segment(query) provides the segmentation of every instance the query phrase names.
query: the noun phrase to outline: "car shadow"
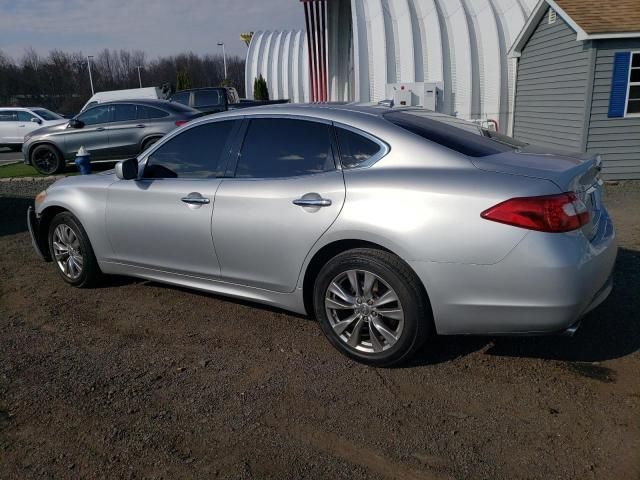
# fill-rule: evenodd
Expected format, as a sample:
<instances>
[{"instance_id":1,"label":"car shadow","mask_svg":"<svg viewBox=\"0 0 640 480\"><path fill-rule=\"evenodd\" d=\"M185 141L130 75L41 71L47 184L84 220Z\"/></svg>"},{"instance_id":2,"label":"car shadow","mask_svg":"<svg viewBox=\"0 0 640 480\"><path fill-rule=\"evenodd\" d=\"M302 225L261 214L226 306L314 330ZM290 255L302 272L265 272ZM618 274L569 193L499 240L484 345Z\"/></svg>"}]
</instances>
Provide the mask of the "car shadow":
<instances>
[{"instance_id":1,"label":"car shadow","mask_svg":"<svg viewBox=\"0 0 640 480\"><path fill-rule=\"evenodd\" d=\"M638 286L640 282L640 252L620 247L614 273L614 287L608 299L596 309L585 316L579 329L573 337L557 335L541 336L503 337L489 337L467 336L440 337L430 342L409 366L420 366L441 363L478 351L488 346L484 353L492 356L535 358L578 363L574 367L580 371L580 362L599 362L623 357L640 350L640 298ZM598 376L597 372L584 372L585 375L593 374Z\"/></svg>"},{"instance_id":2,"label":"car shadow","mask_svg":"<svg viewBox=\"0 0 640 480\"><path fill-rule=\"evenodd\" d=\"M33 199L22 197L0 196L0 236L11 235L24 232L28 230L26 218L26 214L28 207L33 205Z\"/></svg>"}]
</instances>

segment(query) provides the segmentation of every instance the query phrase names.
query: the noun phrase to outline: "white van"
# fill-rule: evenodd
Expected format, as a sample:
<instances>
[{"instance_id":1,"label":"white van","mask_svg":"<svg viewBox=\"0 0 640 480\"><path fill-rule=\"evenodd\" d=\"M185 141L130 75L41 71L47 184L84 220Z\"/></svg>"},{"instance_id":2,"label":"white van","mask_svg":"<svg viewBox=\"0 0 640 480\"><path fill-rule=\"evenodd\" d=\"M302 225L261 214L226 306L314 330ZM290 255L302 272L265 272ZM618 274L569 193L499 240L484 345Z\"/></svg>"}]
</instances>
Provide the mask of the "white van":
<instances>
[{"instance_id":1,"label":"white van","mask_svg":"<svg viewBox=\"0 0 640 480\"><path fill-rule=\"evenodd\" d=\"M94 105L101 103L118 100L137 99L164 99L161 89L157 87L146 87L144 88L128 89L111 91L107 91L95 93L83 107L81 112Z\"/></svg>"}]
</instances>

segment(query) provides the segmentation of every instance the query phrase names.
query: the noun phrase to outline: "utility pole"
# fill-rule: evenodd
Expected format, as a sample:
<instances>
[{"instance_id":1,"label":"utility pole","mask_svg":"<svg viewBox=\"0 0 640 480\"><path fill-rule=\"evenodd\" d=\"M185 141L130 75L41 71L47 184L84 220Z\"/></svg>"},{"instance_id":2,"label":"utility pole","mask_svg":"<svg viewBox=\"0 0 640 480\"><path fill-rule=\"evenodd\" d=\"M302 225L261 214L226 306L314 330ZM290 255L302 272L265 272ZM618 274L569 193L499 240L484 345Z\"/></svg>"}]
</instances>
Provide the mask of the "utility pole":
<instances>
[{"instance_id":1,"label":"utility pole","mask_svg":"<svg viewBox=\"0 0 640 480\"><path fill-rule=\"evenodd\" d=\"M217 44L218 46L222 46L223 53L224 73L224 78L226 79L228 78L227 73L227 61L226 57L225 46L224 42L218 42Z\"/></svg>"},{"instance_id":2,"label":"utility pole","mask_svg":"<svg viewBox=\"0 0 640 480\"><path fill-rule=\"evenodd\" d=\"M139 66L141 65L137 66L138 75L139 81L139 87L142 88L141 76L140 69L144 67L143 66Z\"/></svg>"},{"instance_id":3,"label":"utility pole","mask_svg":"<svg viewBox=\"0 0 640 480\"><path fill-rule=\"evenodd\" d=\"M95 94L94 89L92 78L91 69L91 63L90 59L94 58L92 57L94 56L87 56L87 60L89 76L91 88L92 95L94 95Z\"/></svg>"}]
</instances>

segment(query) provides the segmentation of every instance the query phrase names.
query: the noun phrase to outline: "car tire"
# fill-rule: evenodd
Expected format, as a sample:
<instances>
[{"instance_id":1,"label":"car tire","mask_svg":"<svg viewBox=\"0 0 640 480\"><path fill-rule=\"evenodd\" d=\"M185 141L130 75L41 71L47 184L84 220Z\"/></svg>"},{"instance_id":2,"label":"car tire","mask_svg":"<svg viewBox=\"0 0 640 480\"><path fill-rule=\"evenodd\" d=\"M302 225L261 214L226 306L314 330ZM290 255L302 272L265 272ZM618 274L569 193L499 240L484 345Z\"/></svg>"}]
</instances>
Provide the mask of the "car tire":
<instances>
[{"instance_id":1,"label":"car tire","mask_svg":"<svg viewBox=\"0 0 640 480\"><path fill-rule=\"evenodd\" d=\"M433 333L433 322L430 304L420 281L408 265L395 255L385 251L364 248L346 251L329 260L320 271L315 281L313 298L315 314L326 337L343 354L362 363L374 366L392 366L409 360Z\"/></svg>"},{"instance_id":2,"label":"car tire","mask_svg":"<svg viewBox=\"0 0 640 480\"><path fill-rule=\"evenodd\" d=\"M46 145L37 145L32 151L30 157L30 163L38 172L44 175L50 175L62 172L65 166L65 162L60 153L54 146L44 144Z\"/></svg>"},{"instance_id":3,"label":"car tire","mask_svg":"<svg viewBox=\"0 0 640 480\"><path fill-rule=\"evenodd\" d=\"M142 145L141 153L147 150L148 148L159 140L160 140L160 137L154 137L156 138L151 138L144 141Z\"/></svg>"},{"instance_id":4,"label":"car tire","mask_svg":"<svg viewBox=\"0 0 640 480\"><path fill-rule=\"evenodd\" d=\"M10 150L14 152L21 152L22 148L22 144L18 145L13 145L9 146Z\"/></svg>"},{"instance_id":5,"label":"car tire","mask_svg":"<svg viewBox=\"0 0 640 480\"><path fill-rule=\"evenodd\" d=\"M50 254L58 272L66 282L76 287L85 288L95 285L100 279L102 275L86 232L77 218L69 212L61 212L54 217L49 225L48 242Z\"/></svg>"}]
</instances>

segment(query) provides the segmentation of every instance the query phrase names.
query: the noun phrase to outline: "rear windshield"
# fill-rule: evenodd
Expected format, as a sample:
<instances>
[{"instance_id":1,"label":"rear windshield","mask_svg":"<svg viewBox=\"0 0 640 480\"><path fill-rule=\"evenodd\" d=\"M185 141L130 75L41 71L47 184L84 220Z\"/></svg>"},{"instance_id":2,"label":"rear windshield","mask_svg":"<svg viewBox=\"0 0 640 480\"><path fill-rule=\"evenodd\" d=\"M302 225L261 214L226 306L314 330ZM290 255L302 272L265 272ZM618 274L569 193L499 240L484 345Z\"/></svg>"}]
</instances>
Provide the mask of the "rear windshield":
<instances>
[{"instance_id":1,"label":"rear windshield","mask_svg":"<svg viewBox=\"0 0 640 480\"><path fill-rule=\"evenodd\" d=\"M425 110L403 111L391 112L384 114L384 118L394 124L426 139L465 155L473 157L482 157L512 151L527 144L506 136L482 128L477 124L453 117Z\"/></svg>"}]
</instances>

